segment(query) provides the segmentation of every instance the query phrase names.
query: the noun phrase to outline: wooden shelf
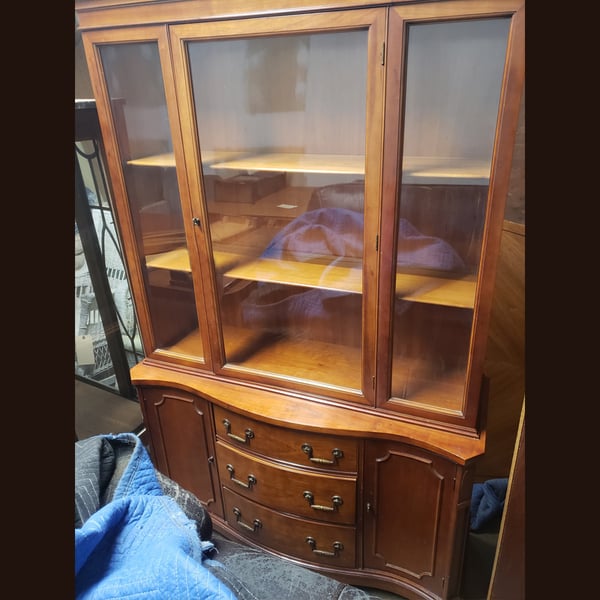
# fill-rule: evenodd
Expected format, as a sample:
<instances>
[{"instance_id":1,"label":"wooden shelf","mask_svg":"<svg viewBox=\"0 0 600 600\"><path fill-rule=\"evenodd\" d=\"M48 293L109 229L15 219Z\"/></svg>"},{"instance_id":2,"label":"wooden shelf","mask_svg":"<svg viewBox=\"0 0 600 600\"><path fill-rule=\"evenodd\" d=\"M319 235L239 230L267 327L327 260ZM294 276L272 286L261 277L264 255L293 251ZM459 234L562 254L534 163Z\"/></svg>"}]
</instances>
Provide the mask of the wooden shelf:
<instances>
[{"instance_id":1,"label":"wooden shelf","mask_svg":"<svg viewBox=\"0 0 600 600\"><path fill-rule=\"evenodd\" d=\"M275 153L248 155L241 151L202 151L202 165L217 169L252 171L266 171L365 175L365 155L337 155L290 153ZM489 185L490 161L465 158L439 157L403 156L402 183L412 183ZM152 167L175 167L174 153L164 153L135 159L128 161L129 165Z\"/></svg>"},{"instance_id":2,"label":"wooden shelf","mask_svg":"<svg viewBox=\"0 0 600 600\"><path fill-rule=\"evenodd\" d=\"M175 343L170 346L160 349L179 355L197 357L203 354L203 350L202 352L203 346L200 331L195 329Z\"/></svg>"},{"instance_id":3,"label":"wooden shelf","mask_svg":"<svg viewBox=\"0 0 600 600\"><path fill-rule=\"evenodd\" d=\"M490 161L463 158L403 156L402 184L413 183L425 183L455 185L461 184L474 185L489 185Z\"/></svg>"},{"instance_id":4,"label":"wooden shelf","mask_svg":"<svg viewBox=\"0 0 600 600\"><path fill-rule=\"evenodd\" d=\"M146 266L149 268L156 268L187 272L191 272L190 260L188 251L186 247L174 249L163 253L150 255L146 257Z\"/></svg>"},{"instance_id":5,"label":"wooden shelf","mask_svg":"<svg viewBox=\"0 0 600 600\"><path fill-rule=\"evenodd\" d=\"M231 278L299 286L356 293L362 293L362 263L358 260L344 259L345 266L319 264L318 262L300 262L296 260L288 260L260 258L247 263L240 265L228 271L225 275ZM333 257L326 257L330 262ZM317 261L319 257L312 257Z\"/></svg>"},{"instance_id":6,"label":"wooden shelf","mask_svg":"<svg viewBox=\"0 0 600 600\"><path fill-rule=\"evenodd\" d=\"M392 367L392 386L391 393L393 398L390 403L397 406L403 406L416 408L426 406L442 412L458 414L462 411L465 387L465 369L454 369L442 374L433 374L429 372L430 366L426 361L401 357L394 357Z\"/></svg>"},{"instance_id":7,"label":"wooden shelf","mask_svg":"<svg viewBox=\"0 0 600 600\"><path fill-rule=\"evenodd\" d=\"M247 331L237 328L224 331L227 359L230 365L269 374L286 381L292 378L301 381L315 381L342 389L355 391L361 389L361 349L324 342L295 338L277 337L265 338L257 345L257 337L251 338ZM240 343L241 338L251 341L251 347L244 349ZM235 341L236 347L231 346Z\"/></svg>"},{"instance_id":8,"label":"wooden shelf","mask_svg":"<svg viewBox=\"0 0 600 600\"><path fill-rule=\"evenodd\" d=\"M173 152L158 154L138 158L127 161L128 165L148 167L175 167L175 157ZM220 162L238 157L244 154L240 152L230 151L221 151L217 150L213 151L202 151L202 161L204 165L211 166L213 162Z\"/></svg>"},{"instance_id":9,"label":"wooden shelf","mask_svg":"<svg viewBox=\"0 0 600 600\"><path fill-rule=\"evenodd\" d=\"M302 381L316 381L343 389L359 390L361 386L360 375L360 348L304 339L294 339L269 335L263 331L225 325L223 329L226 358L228 366L267 373L287 380L293 378ZM458 412L462 409L465 370L453 370L446 374L431 375L427 373L428 363L404 357L396 357L393 362L393 378L392 393L401 396L400 388L406 397L391 400L392 404L400 404L417 407L425 405L444 412ZM199 330L194 330L174 344L162 349L168 352L185 356L198 356L202 348L202 342Z\"/></svg>"},{"instance_id":10,"label":"wooden shelf","mask_svg":"<svg viewBox=\"0 0 600 600\"><path fill-rule=\"evenodd\" d=\"M224 325L223 330L226 359L231 366L272 374L285 379L294 378L300 380L318 381L326 384L344 389L359 390L361 386L360 375L360 349L323 342L276 337L263 331ZM196 329L175 343L162 349L167 352L180 355L198 357L202 348L201 332ZM336 369L331 369L331 365L335 365ZM307 353L307 345L310 349Z\"/></svg>"},{"instance_id":11,"label":"wooden shelf","mask_svg":"<svg viewBox=\"0 0 600 600\"><path fill-rule=\"evenodd\" d=\"M401 273L397 273L395 290L397 298L409 301L473 309L475 304L476 279L471 274L460 279Z\"/></svg>"},{"instance_id":12,"label":"wooden shelf","mask_svg":"<svg viewBox=\"0 0 600 600\"><path fill-rule=\"evenodd\" d=\"M231 169L253 171L277 171L310 173L355 174L360 175L364 174L364 167L365 159L364 155L335 155L288 153L270 153L250 156L239 159L213 163L211 168L218 169Z\"/></svg>"},{"instance_id":13,"label":"wooden shelf","mask_svg":"<svg viewBox=\"0 0 600 600\"><path fill-rule=\"evenodd\" d=\"M302 257L305 261L284 259L250 258L246 254L224 250L213 250L216 271L229 278L289 285L362 294L362 263L359 259L334 257L328 256L307 254ZM476 284L475 276L470 275L459 279L402 273L396 275L396 298L409 301L471 309L474 309ZM189 253L185 247L163 253L146 257L146 267L191 272Z\"/></svg>"},{"instance_id":14,"label":"wooden shelf","mask_svg":"<svg viewBox=\"0 0 600 600\"><path fill-rule=\"evenodd\" d=\"M186 248L180 248L163 253L152 255L146 257L146 266L149 268L155 268L176 271L191 272L191 268L189 254ZM214 251L215 268L219 272L228 269L241 262L247 260L247 256L238 253L223 251Z\"/></svg>"}]
</instances>

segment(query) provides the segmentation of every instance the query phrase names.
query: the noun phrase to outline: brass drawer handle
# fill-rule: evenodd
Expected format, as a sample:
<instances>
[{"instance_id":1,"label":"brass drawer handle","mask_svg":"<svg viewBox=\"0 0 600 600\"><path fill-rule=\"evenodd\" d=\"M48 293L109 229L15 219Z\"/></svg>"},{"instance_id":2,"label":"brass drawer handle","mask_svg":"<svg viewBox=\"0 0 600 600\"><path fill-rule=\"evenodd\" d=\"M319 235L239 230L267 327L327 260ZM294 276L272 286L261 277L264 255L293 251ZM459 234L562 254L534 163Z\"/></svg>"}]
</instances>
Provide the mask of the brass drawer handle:
<instances>
[{"instance_id":1,"label":"brass drawer handle","mask_svg":"<svg viewBox=\"0 0 600 600\"><path fill-rule=\"evenodd\" d=\"M252 526L249 525L241 520L242 515L240 509L234 506L233 511L236 517L236 521L240 526L249 531L255 532L262 527L262 523L259 519L255 518Z\"/></svg>"},{"instance_id":2,"label":"brass drawer handle","mask_svg":"<svg viewBox=\"0 0 600 600\"><path fill-rule=\"evenodd\" d=\"M323 511L332 512L338 510L336 509L344 503L341 497L337 495L333 496L332 499L333 506L331 507L320 505L314 504L314 495L309 491L304 491L303 496L308 502L313 509Z\"/></svg>"},{"instance_id":3,"label":"brass drawer handle","mask_svg":"<svg viewBox=\"0 0 600 600\"><path fill-rule=\"evenodd\" d=\"M235 478L235 472L233 466L228 463L226 467L229 472L231 481L247 489L251 489L253 485L257 484L257 480L253 474L248 475L248 484L240 480Z\"/></svg>"},{"instance_id":4,"label":"brass drawer handle","mask_svg":"<svg viewBox=\"0 0 600 600\"><path fill-rule=\"evenodd\" d=\"M310 536L306 538L306 542L310 545L313 553L320 556L324 556L335 557L339 555L339 552L343 550L343 545L341 542L337 541L332 544L334 551L332 552L320 550L316 549L316 540Z\"/></svg>"},{"instance_id":5,"label":"brass drawer handle","mask_svg":"<svg viewBox=\"0 0 600 600\"><path fill-rule=\"evenodd\" d=\"M222 423L225 427L227 436L239 442L244 443L248 443L250 439L254 438L254 433L249 427L244 431L245 437L243 438L232 433L231 432L231 422L227 419L223 419Z\"/></svg>"},{"instance_id":6,"label":"brass drawer handle","mask_svg":"<svg viewBox=\"0 0 600 600\"><path fill-rule=\"evenodd\" d=\"M332 465L337 463L339 459L343 458L343 451L337 448L332 449L333 460L329 459L313 457L313 449L311 445L307 443L303 443L301 447L302 451L308 455L310 461L320 464L328 464Z\"/></svg>"}]
</instances>

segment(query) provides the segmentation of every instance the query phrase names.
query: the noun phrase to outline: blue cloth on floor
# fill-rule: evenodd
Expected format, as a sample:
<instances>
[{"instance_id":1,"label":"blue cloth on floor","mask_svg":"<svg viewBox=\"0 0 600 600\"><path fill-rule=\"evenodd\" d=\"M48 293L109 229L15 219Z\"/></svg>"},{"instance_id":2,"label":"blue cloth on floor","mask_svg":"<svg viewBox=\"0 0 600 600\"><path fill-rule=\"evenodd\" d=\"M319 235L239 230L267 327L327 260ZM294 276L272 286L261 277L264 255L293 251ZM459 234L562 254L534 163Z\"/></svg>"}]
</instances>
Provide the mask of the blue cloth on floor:
<instances>
[{"instance_id":1,"label":"blue cloth on floor","mask_svg":"<svg viewBox=\"0 0 600 600\"><path fill-rule=\"evenodd\" d=\"M508 482L507 478L489 479L483 483L477 483L473 485L471 504L470 527L471 531L475 532L479 532L495 530L499 527L504 506Z\"/></svg>"},{"instance_id":2,"label":"blue cloth on floor","mask_svg":"<svg viewBox=\"0 0 600 600\"><path fill-rule=\"evenodd\" d=\"M132 434L102 435L76 444L76 498L75 557L75 586L77 600L108 600L134 598L153 600L193 598L197 600L235 600L235 595L203 565L204 555L214 547L211 541L201 541L197 534L195 522L189 519L175 501L163 494L149 455L138 438ZM116 468L117 461L113 459L129 447L127 464L122 472ZM111 479L116 479L114 489L109 493ZM94 456L99 457L100 463L94 462Z\"/></svg>"}]
</instances>

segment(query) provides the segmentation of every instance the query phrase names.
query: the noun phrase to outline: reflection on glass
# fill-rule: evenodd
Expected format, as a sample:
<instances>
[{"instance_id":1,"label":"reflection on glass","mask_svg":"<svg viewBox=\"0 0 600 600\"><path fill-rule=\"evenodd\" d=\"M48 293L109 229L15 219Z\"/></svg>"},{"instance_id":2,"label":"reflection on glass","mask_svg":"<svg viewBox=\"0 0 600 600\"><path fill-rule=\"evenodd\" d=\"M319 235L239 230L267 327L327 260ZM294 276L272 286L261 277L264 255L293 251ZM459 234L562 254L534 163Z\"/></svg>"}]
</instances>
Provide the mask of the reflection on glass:
<instances>
[{"instance_id":1,"label":"reflection on glass","mask_svg":"<svg viewBox=\"0 0 600 600\"><path fill-rule=\"evenodd\" d=\"M161 70L157 44L152 42L102 46L101 51L105 71L108 75L108 86L121 154L130 207L137 231L138 250L144 261L147 298L157 347L169 349L195 357L201 357L203 353L199 332L189 257L187 249Z\"/></svg>"},{"instance_id":2,"label":"reflection on glass","mask_svg":"<svg viewBox=\"0 0 600 600\"><path fill-rule=\"evenodd\" d=\"M249 39L198 41L188 44L202 162L204 191L209 213L213 255L219 287L219 298L227 363L288 378L305 379L352 389L361 388L362 280L367 51L366 30L279 37L254 37Z\"/></svg>"},{"instance_id":3,"label":"reflection on glass","mask_svg":"<svg viewBox=\"0 0 600 600\"><path fill-rule=\"evenodd\" d=\"M393 335L392 397L408 404L427 405L433 409L459 414L462 409L467 363L488 190L490 170L509 24L508 19L499 18L408 25L402 176L399 198L399 216Z\"/></svg>"}]
</instances>

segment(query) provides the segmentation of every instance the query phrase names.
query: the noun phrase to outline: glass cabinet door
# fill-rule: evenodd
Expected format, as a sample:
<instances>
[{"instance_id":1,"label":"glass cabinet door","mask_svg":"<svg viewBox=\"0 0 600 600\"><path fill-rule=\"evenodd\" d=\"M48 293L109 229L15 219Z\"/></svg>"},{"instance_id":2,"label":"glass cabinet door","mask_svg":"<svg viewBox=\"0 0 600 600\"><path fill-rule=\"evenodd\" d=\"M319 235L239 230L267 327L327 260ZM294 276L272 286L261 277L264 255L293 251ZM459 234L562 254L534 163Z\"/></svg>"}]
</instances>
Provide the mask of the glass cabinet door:
<instances>
[{"instance_id":1,"label":"glass cabinet door","mask_svg":"<svg viewBox=\"0 0 600 600\"><path fill-rule=\"evenodd\" d=\"M389 229L385 239L394 239L391 327L391 390L384 402L405 412L425 410L458 417L463 417L471 339L474 330L478 279L482 262L492 162L511 19L507 17L489 18L456 18L442 21L401 21L405 13L399 7L391 24L402 43L391 46L389 60L403 61L404 76L394 93L398 94L400 140L401 172L394 204L394 230Z\"/></svg>"},{"instance_id":2,"label":"glass cabinet door","mask_svg":"<svg viewBox=\"0 0 600 600\"><path fill-rule=\"evenodd\" d=\"M148 318L142 321L150 331L145 342L147 352L159 350L164 354L201 361L203 357L203 345L199 330L194 284L186 237L164 84L158 40L142 40L98 45L98 50L106 83L117 141L127 199L125 210L130 214L136 241L135 255L139 256L141 279L145 288L143 309L147 310Z\"/></svg>"},{"instance_id":3,"label":"glass cabinet door","mask_svg":"<svg viewBox=\"0 0 600 600\"><path fill-rule=\"evenodd\" d=\"M382 11L358 11L337 21L346 25L336 29L330 16L272 19L282 28L272 32L259 22L222 25L175 26L173 48L191 75L185 93L191 97L201 168L203 204L216 282L216 321L221 323L223 365L251 377L265 376L300 385L322 385L357 395L363 387L364 280L365 240L374 238L375 220L365 207L365 194L378 186L377 168L367 184L365 177L369 162L377 165L379 148L371 156L367 149L370 130L377 139L376 125L368 114L368 107L381 93L380 75L372 75L376 40L382 41Z\"/></svg>"}]
</instances>

